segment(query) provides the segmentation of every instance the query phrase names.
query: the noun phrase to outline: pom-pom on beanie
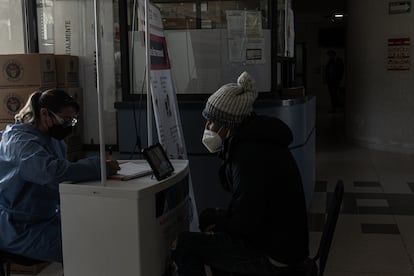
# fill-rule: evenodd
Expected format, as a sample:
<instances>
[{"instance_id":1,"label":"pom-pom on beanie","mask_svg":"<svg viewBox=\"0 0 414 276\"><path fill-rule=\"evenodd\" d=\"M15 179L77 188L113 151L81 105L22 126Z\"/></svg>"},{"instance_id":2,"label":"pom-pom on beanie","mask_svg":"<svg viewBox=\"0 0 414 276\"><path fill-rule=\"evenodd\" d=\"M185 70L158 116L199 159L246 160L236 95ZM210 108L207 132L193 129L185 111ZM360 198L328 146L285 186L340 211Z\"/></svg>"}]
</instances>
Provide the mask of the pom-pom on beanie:
<instances>
[{"instance_id":1,"label":"pom-pom on beanie","mask_svg":"<svg viewBox=\"0 0 414 276\"><path fill-rule=\"evenodd\" d=\"M254 84L254 80L247 72L243 72L238 78L236 83L232 83L226 84L221 87L208 98L207 102L202 114L205 119L218 123L224 127L233 128L237 126L247 117L253 112L253 105L258 95L253 86Z\"/></svg>"}]
</instances>

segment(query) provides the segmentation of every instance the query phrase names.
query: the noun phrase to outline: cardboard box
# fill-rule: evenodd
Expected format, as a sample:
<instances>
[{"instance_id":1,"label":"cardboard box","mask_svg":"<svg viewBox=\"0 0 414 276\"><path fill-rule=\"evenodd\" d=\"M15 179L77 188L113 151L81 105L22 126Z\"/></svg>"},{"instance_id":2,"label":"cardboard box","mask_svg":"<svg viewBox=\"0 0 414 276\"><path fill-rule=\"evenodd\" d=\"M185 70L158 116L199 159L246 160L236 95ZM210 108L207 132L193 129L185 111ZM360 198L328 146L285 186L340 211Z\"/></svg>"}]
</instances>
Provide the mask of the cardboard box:
<instances>
[{"instance_id":1,"label":"cardboard box","mask_svg":"<svg viewBox=\"0 0 414 276\"><path fill-rule=\"evenodd\" d=\"M77 56L65 55L55 55L56 69L57 87L79 87L79 60Z\"/></svg>"},{"instance_id":2,"label":"cardboard box","mask_svg":"<svg viewBox=\"0 0 414 276\"><path fill-rule=\"evenodd\" d=\"M81 107L82 110L83 100L83 91L82 87L60 87L57 89L65 91L68 94L74 98Z\"/></svg>"},{"instance_id":3,"label":"cardboard box","mask_svg":"<svg viewBox=\"0 0 414 276\"><path fill-rule=\"evenodd\" d=\"M68 156L75 151L76 155L80 155L78 153L83 151L83 144L82 137L81 137L77 135L71 135L65 138L65 142L67 146L67 150ZM72 161L71 159L70 161Z\"/></svg>"},{"instance_id":4,"label":"cardboard box","mask_svg":"<svg viewBox=\"0 0 414 276\"><path fill-rule=\"evenodd\" d=\"M0 102L1 106L0 111L0 122L5 121L14 120L14 117L21 109L26 103L32 93L36 91L43 91L47 89L36 86L30 86L28 87L7 87L9 88L0 87ZM64 87L59 89L63 90L74 98L80 106L80 116L83 112L83 89L80 87ZM79 120L80 124L83 120Z\"/></svg>"},{"instance_id":5,"label":"cardboard box","mask_svg":"<svg viewBox=\"0 0 414 276\"><path fill-rule=\"evenodd\" d=\"M2 71L0 75L0 87L30 86L49 87L56 87L56 75L55 56L52 54L16 54L14 55L0 55L0 67Z\"/></svg>"},{"instance_id":6,"label":"cardboard box","mask_svg":"<svg viewBox=\"0 0 414 276\"><path fill-rule=\"evenodd\" d=\"M8 120L0 119L0 131L4 131L7 125L11 125L14 124L15 121L13 120Z\"/></svg>"},{"instance_id":7,"label":"cardboard box","mask_svg":"<svg viewBox=\"0 0 414 276\"><path fill-rule=\"evenodd\" d=\"M0 102L1 106L0 111L0 122L7 121L5 122L14 121L14 117L22 108L26 103L28 99L31 94L39 89L39 87L35 87L20 87L0 88Z\"/></svg>"},{"instance_id":8,"label":"cardboard box","mask_svg":"<svg viewBox=\"0 0 414 276\"><path fill-rule=\"evenodd\" d=\"M0 142L2 139L2 132L6 129L7 125L15 123L13 122L15 121L12 121L8 122L0 122Z\"/></svg>"}]
</instances>

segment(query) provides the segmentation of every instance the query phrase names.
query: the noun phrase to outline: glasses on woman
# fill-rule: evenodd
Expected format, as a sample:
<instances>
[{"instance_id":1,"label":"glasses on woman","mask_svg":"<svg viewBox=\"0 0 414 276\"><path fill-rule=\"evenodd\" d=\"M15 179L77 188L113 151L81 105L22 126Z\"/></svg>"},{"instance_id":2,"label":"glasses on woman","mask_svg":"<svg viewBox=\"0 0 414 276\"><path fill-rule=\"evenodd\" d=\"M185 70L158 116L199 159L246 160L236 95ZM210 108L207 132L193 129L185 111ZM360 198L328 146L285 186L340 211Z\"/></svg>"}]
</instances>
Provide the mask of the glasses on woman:
<instances>
[{"instance_id":1,"label":"glasses on woman","mask_svg":"<svg viewBox=\"0 0 414 276\"><path fill-rule=\"evenodd\" d=\"M52 111L50 110L48 110L49 113L53 115L53 116L57 121L58 123L64 127L72 127L76 125L78 121L79 120L75 117L73 117L71 118L66 120L61 117Z\"/></svg>"}]
</instances>

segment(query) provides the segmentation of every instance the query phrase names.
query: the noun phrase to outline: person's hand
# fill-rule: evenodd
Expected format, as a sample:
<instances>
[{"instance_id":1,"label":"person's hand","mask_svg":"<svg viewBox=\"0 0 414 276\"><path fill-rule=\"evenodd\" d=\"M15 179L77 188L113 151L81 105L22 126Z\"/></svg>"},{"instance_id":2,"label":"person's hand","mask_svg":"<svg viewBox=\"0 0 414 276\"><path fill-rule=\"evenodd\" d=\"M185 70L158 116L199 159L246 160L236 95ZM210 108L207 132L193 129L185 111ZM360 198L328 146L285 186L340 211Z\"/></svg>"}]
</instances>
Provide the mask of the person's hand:
<instances>
[{"instance_id":1,"label":"person's hand","mask_svg":"<svg viewBox=\"0 0 414 276\"><path fill-rule=\"evenodd\" d=\"M215 224L211 224L213 225L210 225L206 227L202 230L202 232L207 233L212 233L214 232L214 228L217 226Z\"/></svg>"},{"instance_id":2,"label":"person's hand","mask_svg":"<svg viewBox=\"0 0 414 276\"><path fill-rule=\"evenodd\" d=\"M107 169L109 173L109 175L112 175L117 173L120 169L120 167L118 161L114 160L110 160L108 161L107 162Z\"/></svg>"},{"instance_id":3,"label":"person's hand","mask_svg":"<svg viewBox=\"0 0 414 276\"><path fill-rule=\"evenodd\" d=\"M201 232L216 232L218 229L215 228L219 225L222 225L222 223L226 216L226 211L222 209L216 208L207 208L200 213L199 218L199 228Z\"/></svg>"},{"instance_id":4,"label":"person's hand","mask_svg":"<svg viewBox=\"0 0 414 276\"><path fill-rule=\"evenodd\" d=\"M173 250L175 250L177 246L178 240L178 238L176 238L170 245L170 249Z\"/></svg>"}]
</instances>

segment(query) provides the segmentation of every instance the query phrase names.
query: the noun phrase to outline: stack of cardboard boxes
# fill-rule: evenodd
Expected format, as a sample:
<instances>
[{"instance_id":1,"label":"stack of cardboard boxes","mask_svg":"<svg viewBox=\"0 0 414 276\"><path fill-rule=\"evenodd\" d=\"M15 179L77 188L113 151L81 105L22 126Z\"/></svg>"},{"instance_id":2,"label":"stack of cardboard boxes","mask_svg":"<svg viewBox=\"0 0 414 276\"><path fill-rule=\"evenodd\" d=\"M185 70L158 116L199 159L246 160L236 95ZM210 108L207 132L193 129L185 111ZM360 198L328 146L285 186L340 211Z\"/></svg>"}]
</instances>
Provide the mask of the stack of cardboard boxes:
<instances>
[{"instance_id":1,"label":"stack of cardboard boxes","mask_svg":"<svg viewBox=\"0 0 414 276\"><path fill-rule=\"evenodd\" d=\"M1 71L0 78L0 131L5 129L6 125L15 123L14 117L21 109L25 104L31 94L36 91L57 88L65 91L77 100L81 108L81 115L83 111L82 96L82 90L79 84L78 69L78 57L66 55L40 54L16 54L14 55L0 55L0 67ZM65 139L68 146L68 159L74 161L83 157L82 144L82 124L78 124L74 129L72 135ZM78 122L83 122L80 118Z\"/></svg>"},{"instance_id":2,"label":"stack of cardboard boxes","mask_svg":"<svg viewBox=\"0 0 414 276\"><path fill-rule=\"evenodd\" d=\"M56 87L56 68L54 55L50 54L19 54L17 55L0 55L0 66L1 70L0 79L0 100L1 104L0 115L0 129L4 129L7 124L14 124L14 117L25 104L31 93L38 90Z\"/></svg>"},{"instance_id":3,"label":"stack of cardboard boxes","mask_svg":"<svg viewBox=\"0 0 414 276\"><path fill-rule=\"evenodd\" d=\"M71 136L64 139L68 147L68 160L75 161L79 159L84 157L83 146L82 132L83 126L83 121L82 117L84 112L83 107L83 91L79 84L79 61L77 56L65 55L55 55L56 67L56 72L57 88L66 92L74 98L81 107L77 125L73 128L73 132Z\"/></svg>"}]
</instances>

